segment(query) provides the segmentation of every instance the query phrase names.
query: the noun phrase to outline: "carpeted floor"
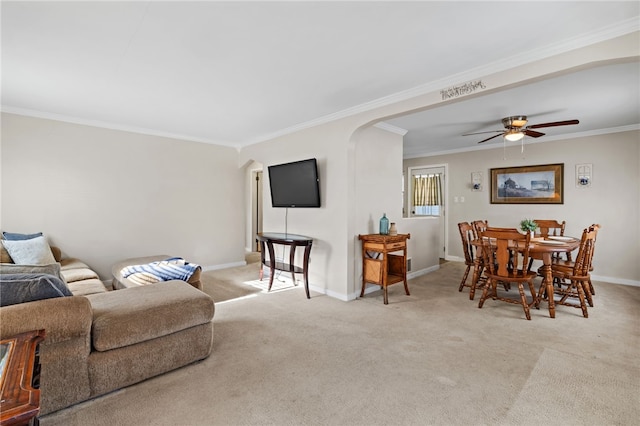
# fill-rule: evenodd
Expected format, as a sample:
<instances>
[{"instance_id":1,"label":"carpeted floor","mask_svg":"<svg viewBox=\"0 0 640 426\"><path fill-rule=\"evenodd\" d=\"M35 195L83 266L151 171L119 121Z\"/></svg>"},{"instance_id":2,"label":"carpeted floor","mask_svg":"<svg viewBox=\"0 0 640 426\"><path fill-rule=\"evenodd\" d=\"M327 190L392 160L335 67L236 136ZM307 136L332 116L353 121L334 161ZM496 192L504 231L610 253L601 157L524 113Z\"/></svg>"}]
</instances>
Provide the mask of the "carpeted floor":
<instances>
[{"instance_id":1,"label":"carpeted floor","mask_svg":"<svg viewBox=\"0 0 640 426\"><path fill-rule=\"evenodd\" d=\"M256 282L259 264L203 273L204 288L216 301L214 347L212 355L203 361L42 418L42 426L73 425L498 425L639 425L640 408L640 288L596 282L595 305L586 320L579 309L558 306L555 320L549 318L547 309L533 310L531 322L526 320L520 306L489 300L482 309L457 289L464 266L457 262L446 262L438 271L410 280L411 296L406 296L401 285L390 286L388 306L383 305L380 290L352 302L343 302L314 292L310 301L305 298L303 286L277 281L280 290L267 293Z\"/></svg>"}]
</instances>

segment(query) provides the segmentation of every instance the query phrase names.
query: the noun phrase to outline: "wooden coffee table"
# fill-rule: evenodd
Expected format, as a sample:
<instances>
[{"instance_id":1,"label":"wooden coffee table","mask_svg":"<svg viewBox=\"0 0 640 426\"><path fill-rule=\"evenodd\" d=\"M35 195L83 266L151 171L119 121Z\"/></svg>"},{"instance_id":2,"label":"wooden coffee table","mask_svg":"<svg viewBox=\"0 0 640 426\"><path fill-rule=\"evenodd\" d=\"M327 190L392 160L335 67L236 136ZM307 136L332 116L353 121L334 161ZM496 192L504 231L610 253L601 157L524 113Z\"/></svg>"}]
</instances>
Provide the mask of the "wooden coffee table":
<instances>
[{"instance_id":1,"label":"wooden coffee table","mask_svg":"<svg viewBox=\"0 0 640 426\"><path fill-rule=\"evenodd\" d=\"M40 374L39 351L39 343L44 339L45 333L44 329L20 334L0 341L0 426L21 425L35 425L39 423L37 417L40 408L40 399L39 380Z\"/></svg>"}]
</instances>

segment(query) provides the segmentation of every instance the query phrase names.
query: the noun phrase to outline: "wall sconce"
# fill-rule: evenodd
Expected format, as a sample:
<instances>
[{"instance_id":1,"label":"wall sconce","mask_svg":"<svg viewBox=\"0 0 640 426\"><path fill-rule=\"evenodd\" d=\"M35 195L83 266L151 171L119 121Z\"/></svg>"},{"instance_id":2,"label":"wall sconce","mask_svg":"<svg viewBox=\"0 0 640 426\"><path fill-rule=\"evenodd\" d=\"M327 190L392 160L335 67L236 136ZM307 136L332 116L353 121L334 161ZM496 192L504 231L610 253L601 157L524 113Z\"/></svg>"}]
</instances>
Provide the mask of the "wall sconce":
<instances>
[{"instance_id":1,"label":"wall sconce","mask_svg":"<svg viewBox=\"0 0 640 426\"><path fill-rule=\"evenodd\" d=\"M576 187L581 188L587 188L591 186L592 178L592 164L576 164Z\"/></svg>"},{"instance_id":2,"label":"wall sconce","mask_svg":"<svg viewBox=\"0 0 640 426\"><path fill-rule=\"evenodd\" d=\"M477 192L482 191L483 187L482 176L482 172L472 172L471 175L471 190Z\"/></svg>"}]
</instances>

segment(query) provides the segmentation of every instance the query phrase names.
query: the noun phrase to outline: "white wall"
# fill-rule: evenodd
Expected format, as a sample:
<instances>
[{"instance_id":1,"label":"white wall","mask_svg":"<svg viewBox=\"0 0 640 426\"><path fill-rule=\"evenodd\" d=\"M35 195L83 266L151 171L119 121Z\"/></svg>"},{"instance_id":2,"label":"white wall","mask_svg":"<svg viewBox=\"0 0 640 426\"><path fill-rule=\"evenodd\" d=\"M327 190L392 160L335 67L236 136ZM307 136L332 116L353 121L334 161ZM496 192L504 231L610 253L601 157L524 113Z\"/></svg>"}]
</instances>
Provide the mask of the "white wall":
<instances>
[{"instance_id":1,"label":"white wall","mask_svg":"<svg viewBox=\"0 0 640 426\"><path fill-rule=\"evenodd\" d=\"M338 123L328 123L320 132L315 129L308 129L278 138L278 139L245 147L240 152L239 164L249 164L253 161L258 161L266 169L271 165L313 158L317 159L320 184L321 208L292 208L288 209L271 207L268 173L263 173L263 232L285 232L285 216L287 232L309 236L314 239L310 257L309 270L309 283L311 290L344 300L348 300L345 271L353 270L348 251L347 230L348 216L346 208L349 183L347 172L348 156L348 148L344 141L350 137L351 131Z\"/></svg>"},{"instance_id":2,"label":"white wall","mask_svg":"<svg viewBox=\"0 0 640 426\"><path fill-rule=\"evenodd\" d=\"M415 276L437 269L439 262L437 236L437 221L420 219L407 219L402 217L403 198L402 193L402 136L375 127L369 126L357 132L352 139L355 143L355 163L356 203L355 214L356 234L379 233L379 220L384 212L391 223L395 221L399 233L410 235L407 245L407 257L412 259L412 268L408 275ZM361 244L355 234L355 290L359 294L362 278L362 255Z\"/></svg>"},{"instance_id":3,"label":"white wall","mask_svg":"<svg viewBox=\"0 0 640 426\"><path fill-rule=\"evenodd\" d=\"M41 231L68 256L80 258L96 270L102 279L110 279L112 264L126 258L159 254L181 256L206 268L244 263L244 227L243 174L237 163L238 151L230 148L80 125L2 113L1 167L2 230L27 233Z\"/></svg>"},{"instance_id":4,"label":"white wall","mask_svg":"<svg viewBox=\"0 0 640 426\"><path fill-rule=\"evenodd\" d=\"M626 132L525 145L524 158L520 150L520 144L507 148L505 161L502 146L495 149L404 160L404 168L433 164L449 163L449 222L448 255L453 258L464 259L457 223L486 218L491 226L517 227L521 219L528 218L565 220L567 224L565 234L580 237L582 230L593 223L601 224L594 260L594 276L607 281L640 285L640 160L640 131ZM490 204L490 169L495 168L545 164L564 163L564 205L535 204ZM593 163L593 178L591 188L577 188L575 182L575 165L584 163ZM471 172L482 171L484 179L484 188L482 192L471 191ZM454 203L455 196L465 196L465 203Z\"/></svg>"}]
</instances>

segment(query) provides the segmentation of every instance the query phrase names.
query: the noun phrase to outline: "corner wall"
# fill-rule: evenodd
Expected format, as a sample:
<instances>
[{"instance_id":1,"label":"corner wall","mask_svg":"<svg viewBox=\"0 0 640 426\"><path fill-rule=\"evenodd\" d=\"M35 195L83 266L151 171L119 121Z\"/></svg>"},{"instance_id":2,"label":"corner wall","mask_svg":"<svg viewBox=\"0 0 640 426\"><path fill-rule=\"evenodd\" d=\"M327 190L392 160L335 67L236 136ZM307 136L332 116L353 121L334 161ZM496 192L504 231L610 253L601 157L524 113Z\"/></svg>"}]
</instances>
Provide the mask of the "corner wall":
<instances>
[{"instance_id":1,"label":"corner wall","mask_svg":"<svg viewBox=\"0 0 640 426\"><path fill-rule=\"evenodd\" d=\"M14 232L44 232L52 244L59 246L66 256L79 258L95 269L103 280L111 279L111 264L126 258L162 254L180 256L205 267L244 264L244 225L243 172L237 165L237 150L230 148L3 113L2 117L1 166L2 230Z\"/></svg>"}]
</instances>

